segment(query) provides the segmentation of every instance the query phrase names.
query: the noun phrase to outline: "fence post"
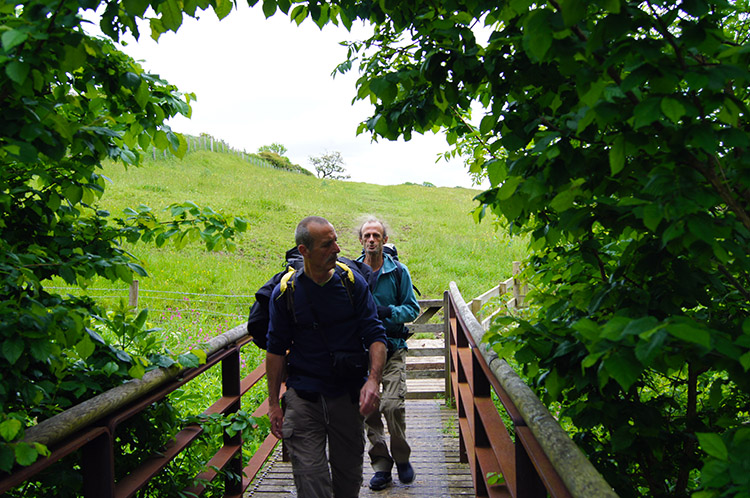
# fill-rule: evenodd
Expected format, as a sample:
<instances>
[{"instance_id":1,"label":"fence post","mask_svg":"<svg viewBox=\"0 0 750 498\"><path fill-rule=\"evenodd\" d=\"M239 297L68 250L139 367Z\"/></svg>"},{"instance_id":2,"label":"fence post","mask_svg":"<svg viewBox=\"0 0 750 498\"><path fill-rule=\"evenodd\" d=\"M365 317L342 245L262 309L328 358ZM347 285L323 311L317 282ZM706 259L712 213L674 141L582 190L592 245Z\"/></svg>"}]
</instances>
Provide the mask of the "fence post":
<instances>
[{"instance_id":1,"label":"fence post","mask_svg":"<svg viewBox=\"0 0 750 498\"><path fill-rule=\"evenodd\" d=\"M515 308L521 308L523 304L523 299L524 297L521 293L521 286L520 281L517 277L520 272L520 265L522 264L518 261L513 261L513 291Z\"/></svg>"},{"instance_id":2,"label":"fence post","mask_svg":"<svg viewBox=\"0 0 750 498\"><path fill-rule=\"evenodd\" d=\"M480 313L482 307L482 303L480 299L476 298L471 301L471 310L473 315L479 320L479 311Z\"/></svg>"},{"instance_id":3,"label":"fence post","mask_svg":"<svg viewBox=\"0 0 750 498\"><path fill-rule=\"evenodd\" d=\"M138 305L138 301L139 281L137 280L133 280L130 286L129 293L129 306L137 309Z\"/></svg>"}]
</instances>

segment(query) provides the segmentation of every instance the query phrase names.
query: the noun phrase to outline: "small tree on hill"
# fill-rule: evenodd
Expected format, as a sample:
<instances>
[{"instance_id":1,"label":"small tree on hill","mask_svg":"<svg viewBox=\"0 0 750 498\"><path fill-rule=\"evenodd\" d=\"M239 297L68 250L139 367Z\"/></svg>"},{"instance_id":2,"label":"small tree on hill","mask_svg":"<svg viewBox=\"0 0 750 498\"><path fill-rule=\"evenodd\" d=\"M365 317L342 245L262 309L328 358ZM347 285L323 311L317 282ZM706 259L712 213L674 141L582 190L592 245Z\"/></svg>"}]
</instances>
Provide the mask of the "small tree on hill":
<instances>
[{"instance_id":1,"label":"small tree on hill","mask_svg":"<svg viewBox=\"0 0 750 498\"><path fill-rule=\"evenodd\" d=\"M261 146L258 150L258 153L267 152L271 152L283 157L289 150L283 145L279 143L271 143L273 144Z\"/></svg>"},{"instance_id":2,"label":"small tree on hill","mask_svg":"<svg viewBox=\"0 0 750 498\"><path fill-rule=\"evenodd\" d=\"M309 158L319 178L341 179L339 180L350 179L350 175L345 174L344 161L341 153L337 151L327 152L319 157L311 156Z\"/></svg>"}]
</instances>

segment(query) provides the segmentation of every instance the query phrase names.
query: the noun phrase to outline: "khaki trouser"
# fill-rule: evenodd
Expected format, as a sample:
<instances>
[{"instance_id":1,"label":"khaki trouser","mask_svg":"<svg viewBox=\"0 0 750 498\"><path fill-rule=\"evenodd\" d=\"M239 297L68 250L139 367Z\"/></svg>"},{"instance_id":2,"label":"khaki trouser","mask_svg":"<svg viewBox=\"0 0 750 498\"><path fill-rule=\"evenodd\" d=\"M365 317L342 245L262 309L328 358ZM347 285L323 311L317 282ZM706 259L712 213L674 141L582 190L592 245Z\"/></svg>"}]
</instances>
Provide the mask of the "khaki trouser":
<instances>
[{"instance_id":1,"label":"khaki trouser","mask_svg":"<svg viewBox=\"0 0 750 498\"><path fill-rule=\"evenodd\" d=\"M291 460L295 484L299 498L357 498L362 484L362 476L364 445L363 420L357 404L352 402L349 394L336 398L327 398L321 395L317 401L312 402L301 399L292 387L284 393L285 410L282 432ZM327 441L329 459L325 458Z\"/></svg>"},{"instance_id":2,"label":"khaki trouser","mask_svg":"<svg viewBox=\"0 0 750 498\"><path fill-rule=\"evenodd\" d=\"M398 349L388 360L384 368L382 380L383 390L381 398L380 408L366 417L365 422L367 429L367 435L371 445L368 451L374 471L391 471L394 463L405 463L409 461L410 453L410 447L406 440L405 407L406 383L406 349ZM381 413L385 418L390 436L390 453L387 442Z\"/></svg>"}]
</instances>

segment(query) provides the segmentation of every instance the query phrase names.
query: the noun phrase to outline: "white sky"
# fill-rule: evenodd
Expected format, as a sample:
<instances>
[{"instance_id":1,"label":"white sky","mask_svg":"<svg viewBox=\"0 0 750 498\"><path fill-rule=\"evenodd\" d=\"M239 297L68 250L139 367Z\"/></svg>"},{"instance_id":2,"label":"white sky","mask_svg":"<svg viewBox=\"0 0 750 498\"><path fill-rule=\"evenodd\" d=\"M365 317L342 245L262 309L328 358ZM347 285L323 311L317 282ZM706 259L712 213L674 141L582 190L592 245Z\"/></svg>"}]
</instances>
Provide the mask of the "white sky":
<instances>
[{"instance_id":1,"label":"white sky","mask_svg":"<svg viewBox=\"0 0 750 498\"><path fill-rule=\"evenodd\" d=\"M276 142L288 147L287 155L292 162L314 171L307 158L331 151L340 151L352 181L381 184L420 183L427 181L439 186L473 186L463 160L437 161L437 154L450 149L442 135L414 135L410 142L371 141L369 132L356 136L357 124L370 116L374 108L367 102L352 103L358 70L331 78L331 71L346 58L346 49L338 42L366 37L367 29L354 27L352 33L332 25L320 29L308 19L298 26L280 12L266 20L260 8L241 6L220 22L211 10L203 12L199 20L186 17L178 33L164 33L156 44L150 37L150 27L142 25L140 42L129 42L122 50L141 63L147 71L158 74L184 92L196 93L192 119L177 118L169 122L175 131L194 135L208 133L237 149L255 152L261 146Z\"/></svg>"}]
</instances>

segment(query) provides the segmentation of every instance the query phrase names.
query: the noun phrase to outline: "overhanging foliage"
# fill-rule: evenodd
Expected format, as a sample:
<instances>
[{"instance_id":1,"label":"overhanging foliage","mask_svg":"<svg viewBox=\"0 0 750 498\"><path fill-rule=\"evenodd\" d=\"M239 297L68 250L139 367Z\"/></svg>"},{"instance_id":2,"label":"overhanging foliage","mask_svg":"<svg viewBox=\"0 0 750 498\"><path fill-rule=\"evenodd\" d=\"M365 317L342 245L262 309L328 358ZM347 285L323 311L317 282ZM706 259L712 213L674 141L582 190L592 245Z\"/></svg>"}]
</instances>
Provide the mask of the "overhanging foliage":
<instances>
[{"instance_id":1,"label":"overhanging foliage","mask_svg":"<svg viewBox=\"0 0 750 498\"><path fill-rule=\"evenodd\" d=\"M148 338L129 351L109 345L95 329L99 325L132 344L144 336L145 314L120 309L111 321L90 299L59 295L46 289L54 277L73 285L85 286L95 277L127 282L146 272L121 243L141 241L163 244L170 238L180 246L192 239L202 240L209 249L233 248L232 238L246 223L189 202L170 205L171 220L162 223L146 206L139 206L117 220L96 206L107 186L99 165L106 158L137 167L143 150L154 146L182 156L187 142L163 123L176 114L189 116L191 95L183 95L156 75L145 73L140 65L118 50L110 40L90 37L82 30L81 8L96 8L100 2L30 0L25 2L3 1L0 5L0 191L0 436L0 471L32 463L47 450L38 443L23 441L24 429L106 388L157 367L199 361L195 354L169 358ZM135 29L134 16L143 14L148 4L129 5L133 12L110 2L103 16L102 29L115 39L126 29Z\"/></svg>"}]
</instances>

